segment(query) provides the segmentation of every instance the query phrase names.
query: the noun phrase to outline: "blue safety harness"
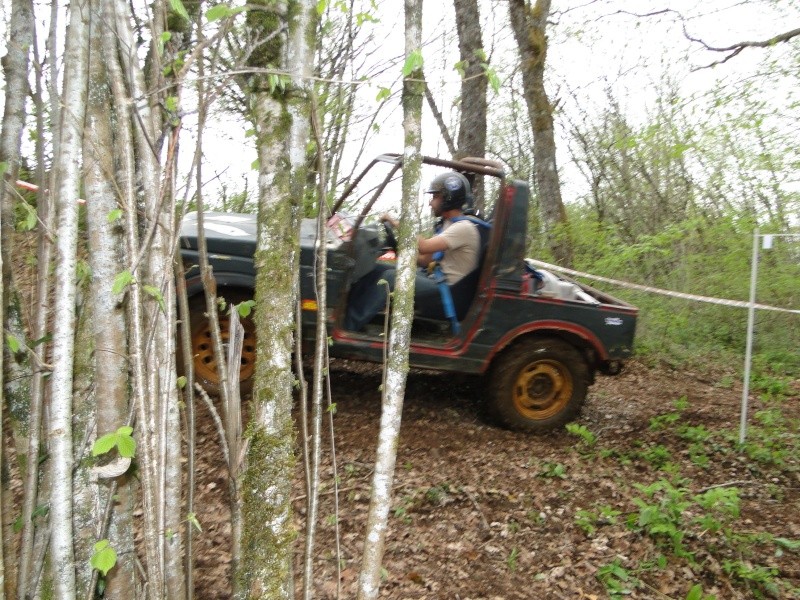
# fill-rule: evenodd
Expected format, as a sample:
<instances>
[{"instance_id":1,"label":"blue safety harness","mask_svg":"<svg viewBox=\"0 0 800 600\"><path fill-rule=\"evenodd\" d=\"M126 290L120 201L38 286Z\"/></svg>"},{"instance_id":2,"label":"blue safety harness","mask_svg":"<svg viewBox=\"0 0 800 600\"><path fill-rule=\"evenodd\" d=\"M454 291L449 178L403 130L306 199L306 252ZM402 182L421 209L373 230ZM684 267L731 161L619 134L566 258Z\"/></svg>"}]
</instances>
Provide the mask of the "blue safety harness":
<instances>
[{"instance_id":1,"label":"blue safety harness","mask_svg":"<svg viewBox=\"0 0 800 600\"><path fill-rule=\"evenodd\" d=\"M451 323L452 330L454 335L460 334L460 324L458 320L454 303L450 287L440 266L440 262L444 256L444 251L437 251L432 256L433 262L432 276L434 280L437 284L439 289L442 301L443 309L445 316ZM485 230L491 230L491 224L476 217L471 215L463 215L449 219L453 223L460 221L468 221L472 223L476 226ZM443 229L442 224L436 227L436 235L442 234Z\"/></svg>"}]
</instances>

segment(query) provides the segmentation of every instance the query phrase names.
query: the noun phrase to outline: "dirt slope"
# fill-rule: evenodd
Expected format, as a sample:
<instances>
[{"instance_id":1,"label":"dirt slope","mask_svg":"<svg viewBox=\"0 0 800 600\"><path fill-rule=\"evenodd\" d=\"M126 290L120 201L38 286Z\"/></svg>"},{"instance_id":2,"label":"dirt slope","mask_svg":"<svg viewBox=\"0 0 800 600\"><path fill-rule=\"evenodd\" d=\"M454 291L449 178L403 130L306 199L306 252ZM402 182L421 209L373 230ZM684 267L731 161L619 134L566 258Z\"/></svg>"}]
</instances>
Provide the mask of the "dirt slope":
<instances>
[{"instance_id":1,"label":"dirt slope","mask_svg":"<svg viewBox=\"0 0 800 600\"><path fill-rule=\"evenodd\" d=\"M750 453L735 451L741 387L732 377L656 369L635 362L618 378L602 378L594 385L579 423L596 436L593 446L564 431L539 438L501 430L481 420L482 380L416 373L409 376L395 485L396 496L386 547L381 598L539 599L631 597L685 599L694 585L719 599L765 597L800 598L800 480L798 476L798 381L784 394L779 406L757 402L754 411L773 408L752 418ZM317 549L315 598L336 598L351 598L354 594L369 498L369 488L380 413L378 372L370 365L340 362L332 367L332 384L336 406L336 456L339 478L339 572L337 577L334 500L330 451L326 451ZM227 486L212 422L201 408L198 516L205 530L197 539L197 598L228 598L230 526L225 505ZM297 477L295 509L300 523L305 510L304 491Z\"/></svg>"}]
</instances>

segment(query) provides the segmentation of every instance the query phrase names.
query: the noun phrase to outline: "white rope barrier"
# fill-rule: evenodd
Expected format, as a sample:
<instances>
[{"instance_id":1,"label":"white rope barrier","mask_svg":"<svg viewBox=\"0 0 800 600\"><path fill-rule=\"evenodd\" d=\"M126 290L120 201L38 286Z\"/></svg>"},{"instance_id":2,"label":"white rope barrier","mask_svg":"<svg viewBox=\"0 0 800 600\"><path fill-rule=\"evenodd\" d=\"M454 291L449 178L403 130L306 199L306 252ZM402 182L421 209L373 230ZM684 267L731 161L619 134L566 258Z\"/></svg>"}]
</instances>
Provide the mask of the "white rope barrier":
<instances>
[{"instance_id":1,"label":"white rope barrier","mask_svg":"<svg viewBox=\"0 0 800 600\"><path fill-rule=\"evenodd\" d=\"M740 308L748 308L752 306L756 309L795 314L800 314L800 310L790 309L755 303L751 305L749 302L724 299L666 290L650 286L626 282L601 276L586 273L532 259L525 259L528 263L540 268L561 272L574 277L579 277L606 283L625 288L677 298Z\"/></svg>"}]
</instances>

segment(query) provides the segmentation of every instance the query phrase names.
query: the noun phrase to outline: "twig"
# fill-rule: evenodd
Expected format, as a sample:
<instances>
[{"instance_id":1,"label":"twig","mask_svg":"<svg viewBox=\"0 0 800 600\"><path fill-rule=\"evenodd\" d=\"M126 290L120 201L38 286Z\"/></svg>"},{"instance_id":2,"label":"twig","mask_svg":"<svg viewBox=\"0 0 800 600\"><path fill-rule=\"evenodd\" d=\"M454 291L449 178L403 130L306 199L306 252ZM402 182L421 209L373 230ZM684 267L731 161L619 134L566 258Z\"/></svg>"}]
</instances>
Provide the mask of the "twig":
<instances>
[{"instance_id":1,"label":"twig","mask_svg":"<svg viewBox=\"0 0 800 600\"><path fill-rule=\"evenodd\" d=\"M741 485L757 485L758 482L752 481L739 480L737 481L731 481L713 485L701 488L693 493L697 494L701 494L708 491L712 489L730 487Z\"/></svg>"},{"instance_id":2,"label":"twig","mask_svg":"<svg viewBox=\"0 0 800 600\"><path fill-rule=\"evenodd\" d=\"M473 494L466 489L463 489L464 492L471 501L478 512L481 518L483 525L487 531L491 531L490 526L482 510Z\"/></svg>"},{"instance_id":3,"label":"twig","mask_svg":"<svg viewBox=\"0 0 800 600\"><path fill-rule=\"evenodd\" d=\"M231 459L226 439L224 427L218 413L206 391L202 387L199 383L195 383L195 388L202 398L209 410L216 425L224 457L229 470L232 469Z\"/></svg>"}]
</instances>

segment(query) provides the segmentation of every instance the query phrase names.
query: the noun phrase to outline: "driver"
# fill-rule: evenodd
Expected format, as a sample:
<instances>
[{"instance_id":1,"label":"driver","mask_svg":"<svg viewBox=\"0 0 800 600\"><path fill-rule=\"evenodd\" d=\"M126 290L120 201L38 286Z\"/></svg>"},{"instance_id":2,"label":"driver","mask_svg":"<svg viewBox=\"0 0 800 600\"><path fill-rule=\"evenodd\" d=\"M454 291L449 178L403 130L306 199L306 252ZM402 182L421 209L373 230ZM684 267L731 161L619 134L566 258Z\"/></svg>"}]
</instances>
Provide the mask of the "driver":
<instances>
[{"instance_id":1,"label":"driver","mask_svg":"<svg viewBox=\"0 0 800 600\"><path fill-rule=\"evenodd\" d=\"M472 197L469 182L460 172L447 172L433 179L426 193L431 194L430 206L434 216L442 221L442 227L430 238L418 237L418 267L416 278L414 299L416 315L433 319L446 319L439 286L432 276L429 267L433 261L437 261L452 293L454 302L458 305L460 299L456 295L467 291L452 287L479 266L481 239L477 226L467 220L452 220L462 216L465 208L471 205ZM378 285L379 279L386 279L390 290L394 290L396 273L395 269L378 266L355 284L350 293L350 299L344 327L354 331L361 331L386 304L386 285ZM385 214L380 218L397 228L397 222Z\"/></svg>"}]
</instances>

